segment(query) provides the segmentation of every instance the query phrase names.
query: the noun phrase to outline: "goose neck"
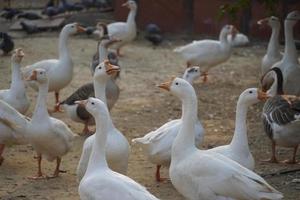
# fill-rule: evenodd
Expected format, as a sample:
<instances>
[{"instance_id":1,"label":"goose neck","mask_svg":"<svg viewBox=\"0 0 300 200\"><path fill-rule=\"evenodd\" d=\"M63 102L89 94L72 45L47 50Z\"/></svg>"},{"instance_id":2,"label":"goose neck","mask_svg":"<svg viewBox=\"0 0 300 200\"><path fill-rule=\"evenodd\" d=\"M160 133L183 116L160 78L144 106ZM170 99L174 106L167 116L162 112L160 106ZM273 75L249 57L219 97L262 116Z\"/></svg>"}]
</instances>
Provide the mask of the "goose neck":
<instances>
[{"instance_id":1,"label":"goose neck","mask_svg":"<svg viewBox=\"0 0 300 200\"><path fill-rule=\"evenodd\" d=\"M284 29L285 37L285 49L283 58L283 62L285 62L298 63L298 59L297 52L294 40L293 34L293 30L294 24L289 21L291 20L285 20L285 25Z\"/></svg>"},{"instance_id":2,"label":"goose neck","mask_svg":"<svg viewBox=\"0 0 300 200\"><path fill-rule=\"evenodd\" d=\"M269 41L267 50L267 54L274 57L278 57L279 54L280 56L279 45L279 38L280 30L280 26L273 26L272 29L272 33Z\"/></svg>"},{"instance_id":3,"label":"goose neck","mask_svg":"<svg viewBox=\"0 0 300 200\"><path fill-rule=\"evenodd\" d=\"M98 79L94 79L94 87L95 97L99 99L105 103L106 104L107 104L106 93L106 86L107 82L106 80Z\"/></svg>"},{"instance_id":4,"label":"goose neck","mask_svg":"<svg viewBox=\"0 0 300 200\"><path fill-rule=\"evenodd\" d=\"M12 79L11 86L10 88L12 92L14 92L19 93L21 89L22 90L24 91L25 89L24 82L23 84L23 79L21 73L20 64L18 63L13 62L12 67Z\"/></svg>"},{"instance_id":5,"label":"goose neck","mask_svg":"<svg viewBox=\"0 0 300 200\"><path fill-rule=\"evenodd\" d=\"M233 138L230 145L234 148L238 149L238 152L249 152L248 140L247 131L247 126L246 122L247 116L248 106L243 102L239 100L237 104L236 114L235 125L235 129Z\"/></svg>"},{"instance_id":6,"label":"goose neck","mask_svg":"<svg viewBox=\"0 0 300 200\"><path fill-rule=\"evenodd\" d=\"M128 15L127 20L127 24L135 24L135 18L137 11L136 9L131 9Z\"/></svg>"},{"instance_id":7,"label":"goose neck","mask_svg":"<svg viewBox=\"0 0 300 200\"><path fill-rule=\"evenodd\" d=\"M195 92L190 96L184 97L182 100L182 109L183 107L182 114L182 125L177 136L176 137L174 143L172 147L172 160L179 160L191 151L195 150L196 149L195 142L195 124L197 120L197 108L198 110L197 102L197 98Z\"/></svg>"},{"instance_id":8,"label":"goose neck","mask_svg":"<svg viewBox=\"0 0 300 200\"><path fill-rule=\"evenodd\" d=\"M97 170L109 169L108 168L108 166L105 153L108 128L107 124L108 120L108 119L103 117L97 116L93 116L95 117L96 127L95 139L93 144L92 146L92 150L87 169L86 174L90 174Z\"/></svg>"},{"instance_id":9,"label":"goose neck","mask_svg":"<svg viewBox=\"0 0 300 200\"><path fill-rule=\"evenodd\" d=\"M71 58L69 52L67 43L68 41L69 35L66 31L66 29L63 29L60 34L59 37L59 50L58 48L59 54L59 59L60 61L65 60L71 60Z\"/></svg>"},{"instance_id":10,"label":"goose neck","mask_svg":"<svg viewBox=\"0 0 300 200\"><path fill-rule=\"evenodd\" d=\"M39 121L44 120L44 119L49 117L49 114L47 108L47 102L48 86L48 82L46 83L40 83L39 86L38 96L37 101L33 115L32 120L32 122L37 121Z\"/></svg>"},{"instance_id":11,"label":"goose neck","mask_svg":"<svg viewBox=\"0 0 300 200\"><path fill-rule=\"evenodd\" d=\"M99 53L99 64L102 63L106 58L107 60L107 49L103 43L100 43L98 51Z\"/></svg>"}]
</instances>

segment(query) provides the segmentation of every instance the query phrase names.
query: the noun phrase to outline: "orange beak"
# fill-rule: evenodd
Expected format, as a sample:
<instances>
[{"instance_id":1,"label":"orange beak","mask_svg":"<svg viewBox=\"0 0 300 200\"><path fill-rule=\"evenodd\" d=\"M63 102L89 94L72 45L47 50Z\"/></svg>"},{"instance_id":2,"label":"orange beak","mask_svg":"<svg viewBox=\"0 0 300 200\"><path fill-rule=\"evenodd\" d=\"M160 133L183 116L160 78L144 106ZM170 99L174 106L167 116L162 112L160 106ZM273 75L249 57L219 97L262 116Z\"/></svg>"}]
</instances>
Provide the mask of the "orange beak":
<instances>
[{"instance_id":1,"label":"orange beak","mask_svg":"<svg viewBox=\"0 0 300 200\"><path fill-rule=\"evenodd\" d=\"M158 87L164 89L168 91L170 91L170 88L174 79L176 78L174 77L169 81L165 82L158 85Z\"/></svg>"},{"instance_id":2,"label":"orange beak","mask_svg":"<svg viewBox=\"0 0 300 200\"><path fill-rule=\"evenodd\" d=\"M264 92L259 90L258 93L258 99L262 101L264 101L268 99L270 97Z\"/></svg>"},{"instance_id":3,"label":"orange beak","mask_svg":"<svg viewBox=\"0 0 300 200\"><path fill-rule=\"evenodd\" d=\"M117 72L120 72L120 67L115 65L109 64L111 63L107 60L103 61L105 62L106 72L108 75L111 75Z\"/></svg>"},{"instance_id":4,"label":"orange beak","mask_svg":"<svg viewBox=\"0 0 300 200\"><path fill-rule=\"evenodd\" d=\"M257 22L258 25L267 25L268 23L269 18L266 18L262 19L258 21Z\"/></svg>"},{"instance_id":5,"label":"orange beak","mask_svg":"<svg viewBox=\"0 0 300 200\"><path fill-rule=\"evenodd\" d=\"M34 70L29 78L25 79L28 81L37 80L37 71Z\"/></svg>"},{"instance_id":6,"label":"orange beak","mask_svg":"<svg viewBox=\"0 0 300 200\"><path fill-rule=\"evenodd\" d=\"M77 27L77 32L80 33L85 32L87 30L85 28L77 24L76 29Z\"/></svg>"},{"instance_id":7,"label":"orange beak","mask_svg":"<svg viewBox=\"0 0 300 200\"><path fill-rule=\"evenodd\" d=\"M86 106L88 101L86 100L82 100L80 101L75 101L75 105L76 104L80 105L84 107Z\"/></svg>"}]
</instances>

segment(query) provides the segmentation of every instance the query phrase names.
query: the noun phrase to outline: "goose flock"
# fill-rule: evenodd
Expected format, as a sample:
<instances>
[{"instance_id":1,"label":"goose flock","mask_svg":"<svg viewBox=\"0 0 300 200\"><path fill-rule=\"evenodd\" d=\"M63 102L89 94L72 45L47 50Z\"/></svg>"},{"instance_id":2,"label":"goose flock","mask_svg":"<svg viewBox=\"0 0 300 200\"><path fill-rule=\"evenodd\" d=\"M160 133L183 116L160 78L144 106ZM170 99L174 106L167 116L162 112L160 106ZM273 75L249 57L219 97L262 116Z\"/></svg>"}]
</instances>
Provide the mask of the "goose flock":
<instances>
[{"instance_id":1,"label":"goose flock","mask_svg":"<svg viewBox=\"0 0 300 200\"><path fill-rule=\"evenodd\" d=\"M123 4L130 10L126 22L117 22L109 24L98 23L96 27L100 40L95 46L97 47L90 66L92 77L89 83L83 85L63 101L59 99L59 94L73 79L73 62L68 47L68 38L75 33L87 31L77 23L66 24L60 32L58 48L59 58L39 61L21 68L22 59L25 55L21 48L16 49L11 56L12 76L10 88L0 90L0 166L4 161L3 150L12 144L30 144L36 152L38 168L37 173L29 178L34 179L54 178L65 172L60 167L62 159L71 149L76 136L62 120L52 117L47 108L47 94L54 91L55 97L54 111L59 112L62 108L69 118L84 125L82 135L89 135L83 145L76 173L79 186L78 191L81 200L147 200L158 199L143 186L127 176L129 158L131 148L141 147L148 161L156 165L155 179L159 182L166 180L159 175L161 166L169 168L169 177L175 189L184 197L191 200L208 200L231 199L260 200L267 199L272 200L283 199L283 194L266 182L262 177L255 173L255 161L250 150L247 133L247 112L250 107L259 102L265 102L262 112L262 122L266 135L271 139L272 155L269 162L278 162L276 155L276 145L294 149L291 159L283 162L292 164L297 163L296 156L298 146L300 142L300 78L300 66L293 36L293 28L300 18L300 11L289 12L284 22L285 48L283 55L279 51L280 18L272 16L258 21L258 25L270 25L272 32L266 53L261 62L262 77L257 77L261 82L261 88L246 88L240 95L237 101L235 127L232 140L229 144L204 150L201 145L205 139L205 128L198 117L198 98L192 83L202 76L206 82L208 73L211 68L227 61L231 56L233 47L247 44L249 40L232 25L225 25L220 32L219 40L199 40L174 49L188 65L181 77L172 77L169 81L159 84L158 87L169 92L181 101L182 111L181 118L168 121L159 128L132 140L132 147L122 131L118 130L110 116L110 111L118 100L120 91L117 81L121 68L118 61L121 55L120 49L136 37L135 16L138 8L135 1L130 0ZM27 86L39 92L32 117L25 116L30 104L26 94ZM53 174L47 176L43 172L42 163L43 157L49 161L57 161ZM96 125L96 131L90 131L89 125Z\"/></svg>"}]
</instances>

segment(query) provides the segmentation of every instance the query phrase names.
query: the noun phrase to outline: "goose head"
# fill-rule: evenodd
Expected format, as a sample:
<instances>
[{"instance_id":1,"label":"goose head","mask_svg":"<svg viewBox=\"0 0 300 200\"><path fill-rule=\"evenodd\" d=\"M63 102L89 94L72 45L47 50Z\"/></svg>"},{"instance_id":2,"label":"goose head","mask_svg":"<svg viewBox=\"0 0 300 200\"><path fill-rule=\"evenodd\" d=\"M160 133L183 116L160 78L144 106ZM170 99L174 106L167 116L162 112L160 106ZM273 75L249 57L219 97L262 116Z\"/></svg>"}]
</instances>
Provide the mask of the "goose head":
<instances>
[{"instance_id":1,"label":"goose head","mask_svg":"<svg viewBox=\"0 0 300 200\"><path fill-rule=\"evenodd\" d=\"M285 20L285 23L287 23L292 26L293 26L298 22L296 21L300 20L300 11L294 11L290 12L287 16Z\"/></svg>"},{"instance_id":2,"label":"goose head","mask_svg":"<svg viewBox=\"0 0 300 200\"><path fill-rule=\"evenodd\" d=\"M101 117L100 121L105 121L105 117L106 119L109 115L108 116L108 111L107 107L105 103L99 99L91 97L86 100L78 101L74 102L86 108L87 111L92 115L97 118Z\"/></svg>"},{"instance_id":3,"label":"goose head","mask_svg":"<svg viewBox=\"0 0 300 200\"><path fill-rule=\"evenodd\" d=\"M263 26L268 25L272 28L280 27L280 23L279 18L275 17L276 16L273 16L269 17L262 19L257 22L258 25L262 25Z\"/></svg>"},{"instance_id":4,"label":"goose head","mask_svg":"<svg viewBox=\"0 0 300 200\"><path fill-rule=\"evenodd\" d=\"M21 63L22 59L24 56L25 55L22 49L20 48L16 49L15 49L12 55L12 61L16 63Z\"/></svg>"},{"instance_id":5,"label":"goose head","mask_svg":"<svg viewBox=\"0 0 300 200\"><path fill-rule=\"evenodd\" d=\"M190 67L186 69L184 73L183 78L184 79L190 83L191 84L192 84L194 80L195 80L201 76L202 76L200 69L200 67L196 66L192 66L194 67Z\"/></svg>"},{"instance_id":6,"label":"goose head","mask_svg":"<svg viewBox=\"0 0 300 200\"><path fill-rule=\"evenodd\" d=\"M47 83L48 81L48 76L46 70L42 69L37 69L33 70L30 76L27 80L30 81L35 81L40 84Z\"/></svg>"},{"instance_id":7,"label":"goose head","mask_svg":"<svg viewBox=\"0 0 300 200\"><path fill-rule=\"evenodd\" d=\"M238 102L243 104L249 106L253 105L261 101L262 101L266 100L269 96L264 92L261 91L257 88L248 88L241 93L239 97Z\"/></svg>"},{"instance_id":8,"label":"goose head","mask_svg":"<svg viewBox=\"0 0 300 200\"><path fill-rule=\"evenodd\" d=\"M238 32L238 30L234 27L236 26L230 25L225 25L222 29L220 34L221 38L227 38L227 37L230 33L232 36L232 40L233 40Z\"/></svg>"},{"instance_id":9,"label":"goose head","mask_svg":"<svg viewBox=\"0 0 300 200\"><path fill-rule=\"evenodd\" d=\"M107 60L105 60L105 61L101 63L95 68L94 79L97 80L102 80L107 81L110 77L111 76L119 72L120 72L120 67L115 65L113 65Z\"/></svg>"},{"instance_id":10,"label":"goose head","mask_svg":"<svg viewBox=\"0 0 300 200\"><path fill-rule=\"evenodd\" d=\"M171 92L172 94L180 99L182 99L189 98L193 93L195 94L194 90L191 84L187 81L181 78L175 77L174 77L170 79L172 80L166 82L159 85L157 86L159 87L166 90Z\"/></svg>"},{"instance_id":11,"label":"goose head","mask_svg":"<svg viewBox=\"0 0 300 200\"><path fill-rule=\"evenodd\" d=\"M137 10L137 5L135 1L131 0L130 0L125 3L121 5L124 7L125 7L125 6L131 10Z\"/></svg>"},{"instance_id":12,"label":"goose head","mask_svg":"<svg viewBox=\"0 0 300 200\"><path fill-rule=\"evenodd\" d=\"M68 34L73 34L85 32L85 28L84 28L77 23L73 23L65 25L62 31L63 32L67 33Z\"/></svg>"},{"instance_id":13,"label":"goose head","mask_svg":"<svg viewBox=\"0 0 300 200\"><path fill-rule=\"evenodd\" d=\"M96 24L96 28L97 30L95 34L97 34L99 37L100 38L106 35L108 35L108 30L106 24L102 23L103 22L99 22Z\"/></svg>"},{"instance_id":14,"label":"goose head","mask_svg":"<svg viewBox=\"0 0 300 200\"><path fill-rule=\"evenodd\" d=\"M272 97L276 95L282 95L283 93L283 77L282 73L280 69L276 67L274 67L264 74L261 80L262 90L262 91L267 93L268 95Z\"/></svg>"}]
</instances>

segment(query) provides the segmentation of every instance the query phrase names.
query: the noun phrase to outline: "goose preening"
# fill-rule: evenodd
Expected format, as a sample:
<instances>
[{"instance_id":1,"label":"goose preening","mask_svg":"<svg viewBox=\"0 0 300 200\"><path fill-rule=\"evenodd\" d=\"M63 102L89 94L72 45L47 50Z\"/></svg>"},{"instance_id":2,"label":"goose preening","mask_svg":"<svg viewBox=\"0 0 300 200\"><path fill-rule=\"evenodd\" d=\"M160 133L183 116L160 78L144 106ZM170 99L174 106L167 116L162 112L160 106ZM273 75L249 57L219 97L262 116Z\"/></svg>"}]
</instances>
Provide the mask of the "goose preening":
<instances>
[{"instance_id":1,"label":"goose preening","mask_svg":"<svg viewBox=\"0 0 300 200\"><path fill-rule=\"evenodd\" d=\"M300 128L300 97L295 96L291 95L284 95L283 88L283 75L281 69L274 67L267 72L263 78L263 82L262 88L265 91L272 97L268 99L263 108L262 118L265 132L271 140L272 144L272 154L271 158L266 161L273 162L278 162L276 155L276 146L280 146L292 148L294 149L292 158L283 162L292 164L296 163L296 155L298 146L300 143L300 136L299 132ZM265 78L268 82L264 80Z\"/></svg>"},{"instance_id":2,"label":"goose preening","mask_svg":"<svg viewBox=\"0 0 300 200\"><path fill-rule=\"evenodd\" d=\"M246 121L248 108L254 104L267 99L267 94L252 89L248 89L242 92L238 100L236 110L235 131L232 140L230 144L216 147L208 150L207 152L212 152L219 153L229 158L238 163L244 167L250 170L254 170L255 162L249 148L247 132L247 123Z\"/></svg>"},{"instance_id":3,"label":"goose preening","mask_svg":"<svg viewBox=\"0 0 300 200\"><path fill-rule=\"evenodd\" d=\"M271 27L272 31L272 33L268 44L267 51L262 60L261 66L262 74L265 74L273 65L281 60L282 56L279 49L280 45L279 43L280 29L280 22L278 18L274 16L270 16L272 17L265 18L258 21L257 24L261 25L262 26L268 25Z\"/></svg>"},{"instance_id":4,"label":"goose preening","mask_svg":"<svg viewBox=\"0 0 300 200\"><path fill-rule=\"evenodd\" d=\"M140 138L135 138L131 142L140 144L144 152L151 163L156 164L156 181L160 182L165 179L160 177L160 170L161 166L169 166L171 161L171 150L173 142L180 129L182 126L182 120L186 109L184 103L182 106L182 115L180 119L176 119L168 122L163 125L159 128L151 132ZM200 77L201 75L199 67L186 68L183 78L191 84L192 84L195 79ZM204 130L200 121L198 119L195 125L196 134L195 143L198 147L200 145L203 139L204 134Z\"/></svg>"},{"instance_id":5,"label":"goose preening","mask_svg":"<svg viewBox=\"0 0 300 200\"><path fill-rule=\"evenodd\" d=\"M15 50L13 54L11 59L12 65L12 76L10 88L5 90L0 90L0 100L4 101L15 109L22 114L26 113L30 105L30 103L26 94L25 85L21 73L20 64L24 56L24 52L20 48ZM21 144L25 142L24 137L19 137L4 123L0 123L0 166L4 159L2 155L6 144L10 144L14 143Z\"/></svg>"},{"instance_id":6,"label":"goose preening","mask_svg":"<svg viewBox=\"0 0 300 200\"><path fill-rule=\"evenodd\" d=\"M90 97L95 97L95 90L103 89L98 87L99 85L94 86L94 83L87 83L82 86L73 93L70 96L60 103L63 107L67 114L73 121L82 123L84 124L84 128L82 132L83 134L87 134L91 133L88 127L90 125L94 125L95 123L94 119L84 108L79 105L75 104L75 102L80 100L84 100ZM120 91L118 86L115 82L117 76L115 75L119 73L119 69L116 73L111 73L112 66L109 61L105 61L99 64L106 69L106 75L109 79L106 85L105 90L106 97L107 101L108 108L110 111L118 99ZM98 75L93 77L95 79Z\"/></svg>"},{"instance_id":7,"label":"goose preening","mask_svg":"<svg viewBox=\"0 0 300 200\"><path fill-rule=\"evenodd\" d=\"M129 156L130 148L129 144L126 138L113 124L112 120L109 120L107 130L108 134L107 141L106 157L108 162L109 168L119 173L123 174L127 174L128 160ZM95 96L106 104L107 104L106 94L105 92L107 83L110 78L109 75L115 73L119 71L119 67L111 65L107 62L103 62L95 68L94 78ZM86 171L93 145L95 141L95 134L86 139L84 143L82 152L80 160L77 169L77 178L80 182Z\"/></svg>"},{"instance_id":8,"label":"goose preening","mask_svg":"<svg viewBox=\"0 0 300 200\"><path fill-rule=\"evenodd\" d=\"M285 48L283 57L281 61L276 63L272 66L272 68L277 67L275 68L279 68L282 73L283 77L283 90L284 94L290 95L294 95L299 96L300 94L300 78L299 80L300 74L300 65L298 59L298 55L295 44L293 34L293 28L300 19L300 11L293 11L288 14L286 18L284 23L285 43ZM265 77L264 81L268 81Z\"/></svg>"},{"instance_id":9,"label":"goose preening","mask_svg":"<svg viewBox=\"0 0 300 200\"><path fill-rule=\"evenodd\" d=\"M219 36L219 40L208 40L210 39L195 41L191 43L184 46L175 48L174 51L180 54L184 59L187 63L188 67L192 65L200 66L204 77L204 81L208 80L207 79L207 73L209 69L228 60L231 56L232 48L227 38L229 34L235 35L237 31L235 27L231 25L225 25L222 29Z\"/></svg>"},{"instance_id":10,"label":"goose preening","mask_svg":"<svg viewBox=\"0 0 300 200\"><path fill-rule=\"evenodd\" d=\"M119 42L118 42L114 45L117 51L117 56L122 56L120 52L121 47L130 42L133 41L136 36L136 27L135 18L137 11L137 5L135 1L131 0L130 0L125 3L121 5L123 6L127 6L130 10L126 22L115 22L108 25L107 26L108 30L108 34L110 38L114 38L120 40Z\"/></svg>"},{"instance_id":11,"label":"goose preening","mask_svg":"<svg viewBox=\"0 0 300 200\"><path fill-rule=\"evenodd\" d=\"M176 137L172 146L171 159L171 163L169 173L172 183L179 193L181 193L185 198L193 200L204 199L214 200L222 198L247 199L259 200L264 199L274 200L283 198L283 195L271 186L261 177L255 173L223 155L209 151L197 149L195 145L195 125L198 121L197 112L197 97L193 87L186 81L180 78L176 78L158 86L169 91L181 100L185 106L182 125ZM248 95L259 97L258 89L252 88L247 90L253 92Z\"/></svg>"},{"instance_id":12,"label":"goose preening","mask_svg":"<svg viewBox=\"0 0 300 200\"><path fill-rule=\"evenodd\" d=\"M65 25L60 34L59 39L59 46L58 50L59 54L59 59L55 59L43 60L36 63L28 66L23 69L24 76L29 77L32 72L36 69L41 68L47 71L48 76L49 80L49 92L54 91L55 95L55 101L56 105L55 106L54 111L59 111L59 91L68 85L71 81L73 77L73 63L67 45L67 43L69 36L78 32L85 32L84 28L75 23ZM29 86L37 90L37 85L35 81L30 81Z\"/></svg>"},{"instance_id":13,"label":"goose preening","mask_svg":"<svg viewBox=\"0 0 300 200\"><path fill-rule=\"evenodd\" d=\"M81 200L99 199L106 200L130 200L134 199L139 200L156 200L157 198L147 191L145 187L142 186L130 178L126 176L115 171L111 170L106 159L106 150L108 147L107 140L110 134L111 121L110 115L105 102L95 98L89 98L88 100L77 102L85 107L88 112L94 116L96 123L96 131L92 148L91 153L86 171L79 185L79 192Z\"/></svg>"},{"instance_id":14,"label":"goose preening","mask_svg":"<svg viewBox=\"0 0 300 200\"><path fill-rule=\"evenodd\" d=\"M11 37L11 35L10 37L7 33L1 32L0 33L0 49L3 53L5 55L12 51L14 47L14 43Z\"/></svg>"},{"instance_id":15,"label":"goose preening","mask_svg":"<svg viewBox=\"0 0 300 200\"><path fill-rule=\"evenodd\" d=\"M38 169L37 175L30 178L37 179L44 178L41 168L42 155L49 161L56 159L57 163L54 173L52 177L57 177L61 171L60 169L61 157L63 156L70 150L74 136L72 132L64 122L55 118L49 116L46 103L47 102L47 98L49 81L47 72L43 69L33 69L31 76L27 79L37 82L39 88L38 91L38 97L34 112L31 120L28 120L26 117L4 102L0 100L0 121L8 126L19 135L23 135L34 148L37 153Z\"/></svg>"}]
</instances>

